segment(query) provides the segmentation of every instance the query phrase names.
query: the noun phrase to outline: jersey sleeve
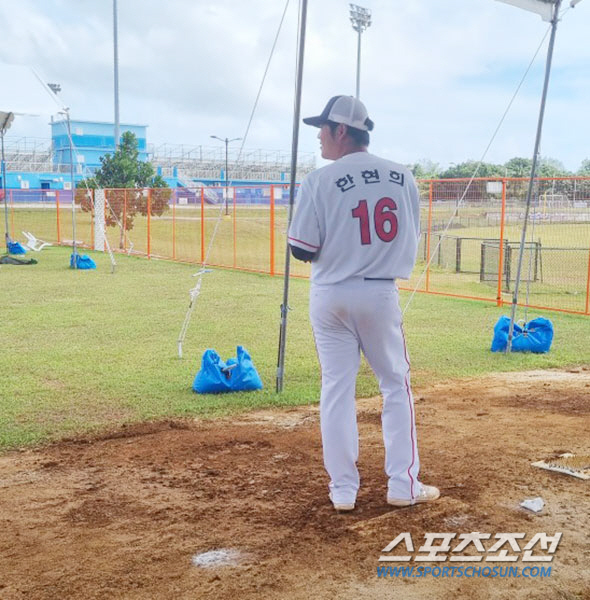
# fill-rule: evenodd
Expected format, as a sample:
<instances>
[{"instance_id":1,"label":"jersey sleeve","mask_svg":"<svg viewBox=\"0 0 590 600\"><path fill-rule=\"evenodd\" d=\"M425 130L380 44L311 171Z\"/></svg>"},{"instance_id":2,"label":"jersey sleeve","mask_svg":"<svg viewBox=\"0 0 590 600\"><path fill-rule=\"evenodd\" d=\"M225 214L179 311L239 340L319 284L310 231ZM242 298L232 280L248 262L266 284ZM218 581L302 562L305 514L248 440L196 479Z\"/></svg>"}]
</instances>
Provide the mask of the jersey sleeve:
<instances>
[{"instance_id":1,"label":"jersey sleeve","mask_svg":"<svg viewBox=\"0 0 590 600\"><path fill-rule=\"evenodd\" d=\"M309 252L317 253L321 247L320 230L318 218L313 196L312 186L306 177L301 185L297 195L296 207L296 211L289 229L288 238L288 243L292 246L298 247Z\"/></svg>"}]
</instances>

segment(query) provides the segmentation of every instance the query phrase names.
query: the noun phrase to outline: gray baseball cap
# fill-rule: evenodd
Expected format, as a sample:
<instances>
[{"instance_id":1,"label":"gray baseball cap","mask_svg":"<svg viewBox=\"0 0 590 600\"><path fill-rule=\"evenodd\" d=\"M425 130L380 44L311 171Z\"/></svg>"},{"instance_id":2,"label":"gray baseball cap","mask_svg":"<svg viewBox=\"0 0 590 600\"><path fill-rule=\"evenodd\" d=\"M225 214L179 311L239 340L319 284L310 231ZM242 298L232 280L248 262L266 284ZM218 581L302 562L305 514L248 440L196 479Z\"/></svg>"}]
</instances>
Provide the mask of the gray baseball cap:
<instances>
[{"instance_id":1,"label":"gray baseball cap","mask_svg":"<svg viewBox=\"0 0 590 600\"><path fill-rule=\"evenodd\" d=\"M367 109L361 101L351 96L340 95L332 97L328 102L320 115L303 119L303 123L316 127L320 127L329 121L345 124L353 128L365 131L370 131L374 128L374 123L368 116Z\"/></svg>"}]
</instances>

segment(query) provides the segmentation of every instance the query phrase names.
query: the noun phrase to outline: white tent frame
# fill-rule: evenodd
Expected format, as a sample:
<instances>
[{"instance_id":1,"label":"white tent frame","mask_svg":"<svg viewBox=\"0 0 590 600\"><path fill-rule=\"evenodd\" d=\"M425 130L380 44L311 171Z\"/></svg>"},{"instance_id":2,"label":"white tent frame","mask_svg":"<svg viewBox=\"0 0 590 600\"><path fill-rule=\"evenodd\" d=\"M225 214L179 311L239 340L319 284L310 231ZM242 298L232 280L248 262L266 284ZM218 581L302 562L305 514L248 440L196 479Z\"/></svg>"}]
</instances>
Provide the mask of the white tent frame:
<instances>
[{"instance_id":1,"label":"white tent frame","mask_svg":"<svg viewBox=\"0 0 590 600\"><path fill-rule=\"evenodd\" d=\"M9 128L14 118L14 112L0 112L0 120L1 156L1 166L2 186L4 207L5 219L5 242L7 249L10 241L8 218L8 204L6 180L5 153L4 144L4 139L5 133Z\"/></svg>"},{"instance_id":2,"label":"white tent frame","mask_svg":"<svg viewBox=\"0 0 590 600\"><path fill-rule=\"evenodd\" d=\"M512 300L510 322L506 349L506 353L511 353L518 300L528 221L539 157L539 151L542 133L546 102L552 63L553 54L561 4L563 0L498 0L540 14L546 21L547 11L551 10L551 34L547 54L544 83L542 92L532 164L527 193L525 213L523 223L517 268L515 285ZM576 5L572 1L572 6Z\"/></svg>"}]
</instances>

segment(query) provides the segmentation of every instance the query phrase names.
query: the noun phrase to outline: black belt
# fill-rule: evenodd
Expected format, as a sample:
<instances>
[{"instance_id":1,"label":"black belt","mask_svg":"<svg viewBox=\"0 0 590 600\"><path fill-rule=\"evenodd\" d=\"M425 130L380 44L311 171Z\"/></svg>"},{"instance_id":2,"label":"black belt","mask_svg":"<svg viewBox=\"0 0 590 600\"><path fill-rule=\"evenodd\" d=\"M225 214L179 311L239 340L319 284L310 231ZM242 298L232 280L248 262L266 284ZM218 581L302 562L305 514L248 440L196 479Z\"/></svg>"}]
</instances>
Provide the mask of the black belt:
<instances>
[{"instance_id":1,"label":"black belt","mask_svg":"<svg viewBox=\"0 0 590 600\"><path fill-rule=\"evenodd\" d=\"M392 278L388 278L370 277L364 277L364 280L367 281L394 281L394 279Z\"/></svg>"}]
</instances>

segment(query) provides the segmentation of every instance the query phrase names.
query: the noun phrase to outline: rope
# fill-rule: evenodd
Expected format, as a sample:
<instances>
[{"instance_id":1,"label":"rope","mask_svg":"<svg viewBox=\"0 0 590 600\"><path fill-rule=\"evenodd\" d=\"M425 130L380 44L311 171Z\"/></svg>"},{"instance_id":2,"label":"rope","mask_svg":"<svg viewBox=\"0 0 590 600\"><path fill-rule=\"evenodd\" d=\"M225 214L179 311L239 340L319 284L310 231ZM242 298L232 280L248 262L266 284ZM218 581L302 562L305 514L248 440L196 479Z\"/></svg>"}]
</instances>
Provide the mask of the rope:
<instances>
[{"instance_id":1,"label":"rope","mask_svg":"<svg viewBox=\"0 0 590 600\"><path fill-rule=\"evenodd\" d=\"M217 233L223 212L224 206L223 200L220 204L220 208L213 233L210 240L204 259L202 263L202 268L192 277L198 277L196 285L189 291L189 295L190 299L189 304L179 335L178 342L178 356L182 359L182 346L186 337L194 308L196 304L196 300L200 294L203 274L211 272L211 270L205 268L208 262L210 252Z\"/></svg>"},{"instance_id":2,"label":"rope","mask_svg":"<svg viewBox=\"0 0 590 600\"><path fill-rule=\"evenodd\" d=\"M179 335L177 343L178 349L178 356L182 359L183 352L182 348L190 323L197 299L201 291L203 273L204 274L212 271L205 268L208 263L209 255L213 245L220 224L223 211L223 202L220 203L220 211L200 270L193 275L197 280L196 284L189 292L190 301ZM290 0L286 0L285 6L282 15L273 43L270 54L249 119L242 141L236 162L237 164L240 160L259 101L266 78L281 30ZM226 186L225 194L228 188Z\"/></svg>"},{"instance_id":3,"label":"rope","mask_svg":"<svg viewBox=\"0 0 590 600\"><path fill-rule=\"evenodd\" d=\"M271 50L262 79L250 116L242 141L236 162L237 164L240 160L250 128L258 103L273 56L280 33L285 17L290 0L286 0L286 2L278 28Z\"/></svg>"}]
</instances>

